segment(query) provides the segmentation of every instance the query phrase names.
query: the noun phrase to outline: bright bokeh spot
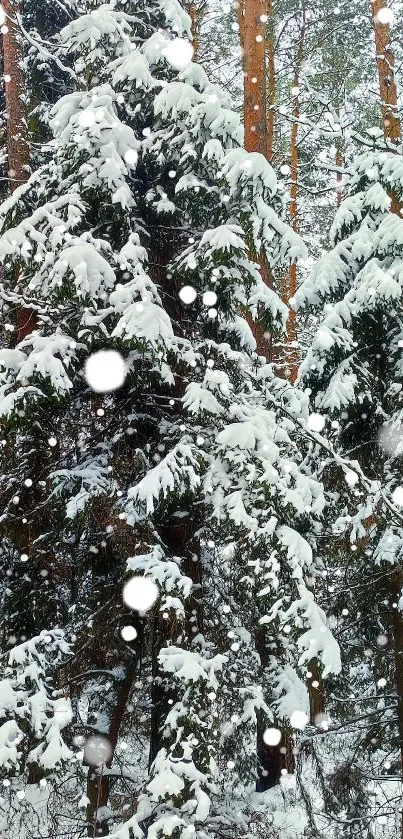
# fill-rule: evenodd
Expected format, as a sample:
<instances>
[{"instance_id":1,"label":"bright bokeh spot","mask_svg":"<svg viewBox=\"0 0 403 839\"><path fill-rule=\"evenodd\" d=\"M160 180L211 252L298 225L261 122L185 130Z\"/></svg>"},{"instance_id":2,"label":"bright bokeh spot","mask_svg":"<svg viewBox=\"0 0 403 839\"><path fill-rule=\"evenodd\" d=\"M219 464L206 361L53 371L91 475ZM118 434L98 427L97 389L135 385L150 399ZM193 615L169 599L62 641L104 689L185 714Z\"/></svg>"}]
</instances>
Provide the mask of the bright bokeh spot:
<instances>
[{"instance_id":1,"label":"bright bokeh spot","mask_svg":"<svg viewBox=\"0 0 403 839\"><path fill-rule=\"evenodd\" d=\"M138 152L134 149L127 149L124 155L124 159L127 164L132 167L136 166L138 159Z\"/></svg>"},{"instance_id":2,"label":"bright bokeh spot","mask_svg":"<svg viewBox=\"0 0 403 839\"><path fill-rule=\"evenodd\" d=\"M88 384L94 392L101 393L105 393L114 391L120 388L123 384L125 380L127 372L124 360L119 352L112 350L101 350L91 355L86 361L84 371L85 378Z\"/></svg>"},{"instance_id":3,"label":"bright bokeh spot","mask_svg":"<svg viewBox=\"0 0 403 839\"><path fill-rule=\"evenodd\" d=\"M358 482L359 478L358 474L352 470L348 470L345 474L345 479L346 483L350 486L353 486Z\"/></svg>"},{"instance_id":4,"label":"bright bokeh spot","mask_svg":"<svg viewBox=\"0 0 403 839\"><path fill-rule=\"evenodd\" d=\"M179 292L179 296L181 300L184 304L189 305L194 302L197 296L196 290L190 285L186 285L181 288Z\"/></svg>"},{"instance_id":5,"label":"bright bokeh spot","mask_svg":"<svg viewBox=\"0 0 403 839\"><path fill-rule=\"evenodd\" d=\"M378 22L384 25L391 25L393 22L393 11L387 7L383 7L378 11L377 18Z\"/></svg>"},{"instance_id":6,"label":"bright bokeh spot","mask_svg":"<svg viewBox=\"0 0 403 839\"><path fill-rule=\"evenodd\" d=\"M318 432L322 431L325 425L325 418L320 414L316 413L312 413L308 418L307 423L308 428L313 431Z\"/></svg>"},{"instance_id":7,"label":"bright bokeh spot","mask_svg":"<svg viewBox=\"0 0 403 839\"><path fill-rule=\"evenodd\" d=\"M203 297L202 297L204 305L209 306L214 306L217 302L217 294L213 291L207 291L203 293Z\"/></svg>"},{"instance_id":8,"label":"bright bokeh spot","mask_svg":"<svg viewBox=\"0 0 403 839\"><path fill-rule=\"evenodd\" d=\"M126 583L123 589L123 601L129 608L138 612L144 614L150 609L155 602L159 593L157 585L151 579L146 577L134 576Z\"/></svg>"},{"instance_id":9,"label":"bright bokeh spot","mask_svg":"<svg viewBox=\"0 0 403 839\"><path fill-rule=\"evenodd\" d=\"M307 714L303 711L297 711L299 710L293 712L290 718L290 722L292 727L296 729L303 730L308 722L308 718Z\"/></svg>"},{"instance_id":10,"label":"bright bokeh spot","mask_svg":"<svg viewBox=\"0 0 403 839\"><path fill-rule=\"evenodd\" d=\"M270 727L272 728L268 728L264 731L263 738L264 743L269 746L276 746L280 743L282 736L281 731L274 727Z\"/></svg>"},{"instance_id":11,"label":"bright bokeh spot","mask_svg":"<svg viewBox=\"0 0 403 839\"><path fill-rule=\"evenodd\" d=\"M192 44L187 40L180 38L175 38L170 41L163 51L163 53L170 63L176 70L180 70L186 67L192 60L194 50Z\"/></svg>"},{"instance_id":12,"label":"bright bokeh spot","mask_svg":"<svg viewBox=\"0 0 403 839\"><path fill-rule=\"evenodd\" d=\"M107 763L107 761L112 757L112 749L111 745L107 739L100 735L94 735L87 740L84 747L84 760L86 764L93 766L100 766Z\"/></svg>"},{"instance_id":13,"label":"bright bokeh spot","mask_svg":"<svg viewBox=\"0 0 403 839\"><path fill-rule=\"evenodd\" d=\"M129 642L137 638L137 630L132 625L128 625L124 627L123 627L121 631L121 635L124 641Z\"/></svg>"}]
</instances>

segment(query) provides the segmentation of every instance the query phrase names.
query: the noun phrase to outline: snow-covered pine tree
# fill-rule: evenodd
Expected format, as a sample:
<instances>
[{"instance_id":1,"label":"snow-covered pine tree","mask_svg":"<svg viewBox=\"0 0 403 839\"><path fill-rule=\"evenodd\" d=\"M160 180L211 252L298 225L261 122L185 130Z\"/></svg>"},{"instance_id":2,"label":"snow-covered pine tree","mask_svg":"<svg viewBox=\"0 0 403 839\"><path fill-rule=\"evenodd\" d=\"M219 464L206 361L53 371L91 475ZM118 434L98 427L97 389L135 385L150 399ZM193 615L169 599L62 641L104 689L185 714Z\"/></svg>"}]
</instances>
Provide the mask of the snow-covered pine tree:
<instances>
[{"instance_id":1,"label":"snow-covered pine tree","mask_svg":"<svg viewBox=\"0 0 403 839\"><path fill-rule=\"evenodd\" d=\"M343 467L338 478L333 466L330 485L341 516L336 529L339 534L336 551L349 552L347 570L343 571L344 605L351 616L361 612L361 632L353 631L352 649L358 645L360 658L369 651L374 660L369 668L361 667L354 713L369 714L367 741L371 750L376 742L379 756L379 774L401 773L403 749L402 588L402 428L402 267L403 221L399 212L403 191L403 169L400 151L395 152L376 150L361 155L356 162L349 194L338 209L330 233L333 248L318 261L311 276L296 293L296 307L308 306L323 312L314 340L300 371L300 383L311 391L314 409L326 419L328 432L337 452L351 459L352 467ZM378 696L385 688L389 699L384 701ZM366 690L360 680L366 668Z\"/></svg>"},{"instance_id":2,"label":"snow-covered pine tree","mask_svg":"<svg viewBox=\"0 0 403 839\"><path fill-rule=\"evenodd\" d=\"M284 694L288 694L288 715L305 691L295 669L316 656L328 672L339 668L338 651L306 583L315 571L311 550L303 535L324 507L321 486L306 474L300 437L296 438L296 418L308 411L306 398L275 378L271 369L258 360L243 309L255 316L264 308L267 328L284 325L287 311L275 293L263 285L255 258L261 253L273 268L305 254L301 239L279 219L276 175L262 156L243 151L241 126L223 94L190 59L189 20L176 0L105 4L72 22L60 33L59 46L73 57L78 89L56 104L52 115L53 157L1 206L2 326L0 409L3 424L2 561L7 571L7 633L32 635L44 623L63 624L76 641L69 672L76 731L105 736L110 742L110 757L87 771L87 835L108 835L131 803L109 810L111 791L118 774L112 763L127 709L144 699L144 676L151 681L150 772L135 812L113 836L188 837L215 835L217 822L208 827L232 770L227 753L235 737L239 754L247 756L234 778L254 782L257 714L285 716ZM120 635L130 612L121 600L124 578L134 574L157 583L160 597L147 616L137 598L136 640L129 643ZM37 329L15 345L15 314L23 306L36 312ZM108 363L122 365L120 356L96 354L107 349L124 358L124 382L111 381ZM221 590L213 553L226 568L227 592ZM97 371L97 381L83 374L88 359ZM239 713L220 720L220 709L239 708ZM133 795L138 796L142 778L134 778ZM19 268L17 287L12 284L15 266ZM26 608L35 587L34 609Z\"/></svg>"},{"instance_id":3,"label":"snow-covered pine tree","mask_svg":"<svg viewBox=\"0 0 403 839\"><path fill-rule=\"evenodd\" d=\"M61 691L56 691L52 676L71 653L61 628L49 631L43 630L39 635L12 648L1 667L0 692L1 721L0 728L0 768L4 789L0 807L0 836L9 837L14 820L11 816L12 810L16 809L16 818L25 798L26 785L39 784L43 791L49 780L59 779L65 765L74 757L64 741L62 732L72 721L72 711L70 702ZM42 812L39 806L37 813L30 811L30 818L40 823Z\"/></svg>"}]
</instances>

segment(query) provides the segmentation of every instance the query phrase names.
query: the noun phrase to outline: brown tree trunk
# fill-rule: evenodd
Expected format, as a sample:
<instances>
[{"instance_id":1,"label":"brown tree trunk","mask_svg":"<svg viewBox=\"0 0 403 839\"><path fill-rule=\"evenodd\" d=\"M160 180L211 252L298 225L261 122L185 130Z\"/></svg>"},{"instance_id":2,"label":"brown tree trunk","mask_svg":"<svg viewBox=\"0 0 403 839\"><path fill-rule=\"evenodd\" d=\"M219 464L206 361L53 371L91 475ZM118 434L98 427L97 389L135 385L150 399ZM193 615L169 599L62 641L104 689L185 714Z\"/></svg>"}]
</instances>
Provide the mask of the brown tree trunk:
<instances>
[{"instance_id":1,"label":"brown tree trunk","mask_svg":"<svg viewBox=\"0 0 403 839\"><path fill-rule=\"evenodd\" d=\"M10 183L10 190L12 191L27 180L29 173L29 151L26 112L26 92L22 33L18 24L18 16L20 12L19 0L5 0L2 5L6 16L6 23L7 31L3 35L3 53L5 96L7 130L8 172Z\"/></svg>"},{"instance_id":2,"label":"brown tree trunk","mask_svg":"<svg viewBox=\"0 0 403 839\"><path fill-rule=\"evenodd\" d=\"M265 0L246 0L244 7L243 36L244 66L244 114L245 148L251 152L259 152L267 157L266 118L266 88L265 29L264 16L266 11Z\"/></svg>"},{"instance_id":3,"label":"brown tree trunk","mask_svg":"<svg viewBox=\"0 0 403 839\"><path fill-rule=\"evenodd\" d=\"M379 11L387 9L386 0L375 0L371 5L373 27L374 31L382 115L382 124L385 142L392 147L401 142L401 124L397 113L398 109L398 100L396 83L394 73L394 57L390 43L390 24L379 21ZM392 616L394 644L395 672L397 695L397 711L401 761L401 773L403 773L403 616L400 610L392 605ZM390 591L392 603L398 603L402 594L403 577L402 570L398 566L392 573L390 579ZM393 192L391 198L391 211L399 215L403 205ZM400 836L403 837L403 811L400 826Z\"/></svg>"},{"instance_id":4,"label":"brown tree trunk","mask_svg":"<svg viewBox=\"0 0 403 839\"><path fill-rule=\"evenodd\" d=\"M276 92L275 59L275 32L274 19L273 0L266 0L266 14L267 18L266 29L266 60L267 68L266 72L267 78L267 101L266 105L267 109L267 128L266 149L267 159L272 163L274 147L275 121L275 100Z\"/></svg>"},{"instance_id":5,"label":"brown tree trunk","mask_svg":"<svg viewBox=\"0 0 403 839\"><path fill-rule=\"evenodd\" d=\"M194 52L193 55L193 61L198 61L200 45L200 30L202 17L206 7L206 3L201 0L190 0L192 1L186 4L186 10L191 19L191 30L193 39L192 42Z\"/></svg>"},{"instance_id":6,"label":"brown tree trunk","mask_svg":"<svg viewBox=\"0 0 403 839\"><path fill-rule=\"evenodd\" d=\"M399 736L401 771L403 774L403 618L402 613L398 607L403 591L403 571L398 565L391 574L389 586L391 600L392 616L393 637L394 645L395 677L397 700L397 716ZM403 809L402 812L400 826L400 836L403 837Z\"/></svg>"},{"instance_id":7,"label":"brown tree trunk","mask_svg":"<svg viewBox=\"0 0 403 839\"><path fill-rule=\"evenodd\" d=\"M382 124L385 141L395 144L400 142L401 132L400 120L397 114L398 106L397 90L394 73L394 55L391 49L390 40L390 24L379 21L379 11L385 12L387 8L387 0L374 0L371 4L372 19L374 31L380 93L382 113Z\"/></svg>"},{"instance_id":8,"label":"brown tree trunk","mask_svg":"<svg viewBox=\"0 0 403 839\"><path fill-rule=\"evenodd\" d=\"M30 155L28 140L28 131L26 115L26 106L27 98L24 65L23 38L18 21L20 10L19 0L5 0L2 5L6 16L5 31L3 31L3 57L5 98L7 129L7 142L9 186L11 193L28 179ZM35 327L35 313L30 309L19 307L16 313L17 327L17 343L29 334ZM15 271L15 286L18 282L18 272Z\"/></svg>"},{"instance_id":9,"label":"brown tree trunk","mask_svg":"<svg viewBox=\"0 0 403 839\"><path fill-rule=\"evenodd\" d=\"M298 123L300 115L300 105L299 90L300 76L304 52L306 25L305 9L303 7L301 25L295 62L292 93L293 99L293 118L290 140L290 203L289 210L291 227L296 233L298 230L298 166L299 162L298 147ZM295 382L298 370L298 356L296 348L297 333L296 328L296 312L290 308L287 323L287 346L286 359L289 372L288 377L291 382ZM289 269L287 295L284 301L287 305L289 300L294 297L297 289L297 267L294 262Z\"/></svg>"},{"instance_id":10,"label":"brown tree trunk","mask_svg":"<svg viewBox=\"0 0 403 839\"><path fill-rule=\"evenodd\" d=\"M110 775L89 766L88 772L86 793L89 801L86 812L87 826L87 837L109 836L108 820L103 817L101 808L105 808L108 806L110 790ZM105 769L110 770L116 748L123 718L133 685L136 671L136 661L134 657L127 667L125 675L117 687L113 709L111 715L107 737L111 752L110 757L106 763Z\"/></svg>"},{"instance_id":11,"label":"brown tree trunk","mask_svg":"<svg viewBox=\"0 0 403 839\"><path fill-rule=\"evenodd\" d=\"M325 714L325 690L323 681L317 659L312 659L309 663L309 670L312 675L308 683L308 688L310 707L310 720L311 724L318 725Z\"/></svg>"},{"instance_id":12,"label":"brown tree trunk","mask_svg":"<svg viewBox=\"0 0 403 839\"><path fill-rule=\"evenodd\" d=\"M401 140L401 124L398 115L398 101L397 90L394 72L394 56L390 42L390 24L380 22L378 13L387 9L386 0L375 0L371 4L377 63L382 115L382 124L385 142L391 146L398 144ZM391 198L392 202L391 211L401 216L402 204L393 192Z\"/></svg>"},{"instance_id":13,"label":"brown tree trunk","mask_svg":"<svg viewBox=\"0 0 403 839\"><path fill-rule=\"evenodd\" d=\"M266 115L266 53L265 32L266 0L239 0L238 7L238 20L241 46L243 53L244 91L244 146L247 151L260 153L267 157L268 151L268 127ZM258 354L271 360L271 338L260 319L253 321L251 317L247 315L247 320L256 341ZM266 285L271 286L272 282L270 272L267 266L261 260L260 269L262 278Z\"/></svg>"},{"instance_id":14,"label":"brown tree trunk","mask_svg":"<svg viewBox=\"0 0 403 839\"><path fill-rule=\"evenodd\" d=\"M238 24L240 44L243 53L244 49L245 41L245 0L238 0L238 3L236 4Z\"/></svg>"},{"instance_id":15,"label":"brown tree trunk","mask_svg":"<svg viewBox=\"0 0 403 839\"><path fill-rule=\"evenodd\" d=\"M277 746L269 746L264 743L263 735L266 727L267 727L265 718L262 713L257 713L257 769L258 775L256 785L257 792L262 792L272 788L279 783L282 769L284 765L282 752L280 751L283 741ZM264 626L257 626L255 633L255 644L260 660L260 664L262 671L267 667L269 658L266 643L266 631Z\"/></svg>"}]
</instances>

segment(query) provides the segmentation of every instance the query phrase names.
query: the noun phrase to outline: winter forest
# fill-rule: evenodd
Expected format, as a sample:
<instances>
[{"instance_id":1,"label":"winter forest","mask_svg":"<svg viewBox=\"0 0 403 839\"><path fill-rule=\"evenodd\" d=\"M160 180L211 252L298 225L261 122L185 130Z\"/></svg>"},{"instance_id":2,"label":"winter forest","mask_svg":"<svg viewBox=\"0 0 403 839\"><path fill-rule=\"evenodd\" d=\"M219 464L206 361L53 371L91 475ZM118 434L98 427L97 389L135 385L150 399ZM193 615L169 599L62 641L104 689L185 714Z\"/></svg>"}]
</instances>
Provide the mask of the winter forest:
<instances>
[{"instance_id":1,"label":"winter forest","mask_svg":"<svg viewBox=\"0 0 403 839\"><path fill-rule=\"evenodd\" d=\"M403 837L403 118L398 99L403 82L403 2L394 0L2 0L0 7L1 58L0 111L0 839L399 839Z\"/></svg>"}]
</instances>

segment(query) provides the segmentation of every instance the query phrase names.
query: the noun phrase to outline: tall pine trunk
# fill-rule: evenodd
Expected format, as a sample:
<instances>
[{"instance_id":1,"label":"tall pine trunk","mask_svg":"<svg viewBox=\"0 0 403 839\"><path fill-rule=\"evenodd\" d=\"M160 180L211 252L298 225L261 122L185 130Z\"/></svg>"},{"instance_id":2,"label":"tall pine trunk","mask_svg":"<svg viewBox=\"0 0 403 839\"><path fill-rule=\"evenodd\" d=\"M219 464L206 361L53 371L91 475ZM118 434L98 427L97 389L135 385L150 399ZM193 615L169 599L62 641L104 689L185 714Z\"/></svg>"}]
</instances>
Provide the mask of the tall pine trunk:
<instances>
[{"instance_id":1,"label":"tall pine trunk","mask_svg":"<svg viewBox=\"0 0 403 839\"><path fill-rule=\"evenodd\" d=\"M259 152L266 157L267 153L266 99L265 20L266 5L264 0L246 0L244 7L244 12L241 32L243 45L244 77L244 114L245 148L251 152Z\"/></svg>"},{"instance_id":2,"label":"tall pine trunk","mask_svg":"<svg viewBox=\"0 0 403 839\"><path fill-rule=\"evenodd\" d=\"M247 151L260 153L269 160L273 158L274 136L274 108L268 110L268 106L274 106L275 96L274 12L271 0L240 0L238 7L238 17L241 45L243 52L244 90L244 145ZM287 732L283 731L283 743L287 743L285 757L278 747L272 748L264 744L263 736L266 725L263 715L258 715L257 724L257 756L258 768L257 791L264 791L278 784L283 768L291 767L289 758L292 752ZM273 355L272 338L266 331L260 319L254 322L248 317L248 322L256 341L258 354L264 356L270 361ZM268 663L264 631L259 628L256 634L256 646L259 654L262 670ZM260 269L263 280L268 286L272 286L272 276L267 266L261 261ZM267 22L270 30L268 44L265 35ZM265 85L268 71L268 85Z\"/></svg>"},{"instance_id":3,"label":"tall pine trunk","mask_svg":"<svg viewBox=\"0 0 403 839\"><path fill-rule=\"evenodd\" d=\"M19 185L27 180L29 172L29 150L26 111L26 104L27 100L24 64L23 37L18 21L20 6L18 0L5 0L2 5L6 18L6 26L7 30L3 35L3 51L4 79L7 131L8 172L10 184L10 191L14 191Z\"/></svg>"},{"instance_id":4,"label":"tall pine trunk","mask_svg":"<svg viewBox=\"0 0 403 839\"><path fill-rule=\"evenodd\" d=\"M267 93L266 97L267 117L266 122L267 128L266 149L267 159L272 163L274 150L275 124L275 111L276 85L275 62L275 34L274 17L273 0L266 0L267 33L266 38L266 65Z\"/></svg>"},{"instance_id":5,"label":"tall pine trunk","mask_svg":"<svg viewBox=\"0 0 403 839\"><path fill-rule=\"evenodd\" d=\"M375 40L376 55L381 103L383 133L386 144L391 147L401 143L401 125L398 113L398 101L397 90L394 72L394 55L391 47L389 22L384 23L379 18L379 13L381 9L384 17L387 6L385 0L376 0L371 4L372 18ZM391 574L389 587L392 604L393 620L392 618L394 649L395 677L397 696L397 710L401 766L401 775L403 775L403 616L399 608L393 608L393 603L399 603L402 594L403 582L403 573L397 565ZM393 192L391 198L391 210L400 216L401 203ZM403 811L400 826L400 834L403 838Z\"/></svg>"},{"instance_id":6,"label":"tall pine trunk","mask_svg":"<svg viewBox=\"0 0 403 839\"><path fill-rule=\"evenodd\" d=\"M244 120L244 146L247 151L260 153L266 158L273 153L274 111L272 124L267 119L266 59L266 41L265 37L266 19L266 0L241 0L238 4L238 17L240 40L243 56L244 88L244 100L243 104ZM264 326L260 320L254 321L250 318L246 318L256 341L258 354L270 360L272 355L271 338L267 333ZM273 281L267 266L261 260L260 271L264 282L270 287ZM273 79L271 86L275 85Z\"/></svg>"},{"instance_id":7,"label":"tall pine trunk","mask_svg":"<svg viewBox=\"0 0 403 839\"><path fill-rule=\"evenodd\" d=\"M194 52L193 55L193 61L198 61L200 45L200 30L203 14L206 8L206 3L202 0L190 0L185 6L186 10L189 15L191 20L192 44Z\"/></svg>"},{"instance_id":8,"label":"tall pine trunk","mask_svg":"<svg viewBox=\"0 0 403 839\"><path fill-rule=\"evenodd\" d=\"M291 227L294 231L298 232L298 185L299 165L298 142L298 123L300 115L300 101L299 92L300 76L304 53L306 26L305 8L302 8L302 18L295 61L292 92L293 98L293 119L290 140L290 203L289 210ZM290 308L287 323L287 347L286 358L290 381L295 382L298 370L297 338L296 325L296 312ZM289 299L294 297L297 289L297 267L295 262L290 265L288 277L287 297L284 301L287 305Z\"/></svg>"},{"instance_id":9,"label":"tall pine trunk","mask_svg":"<svg viewBox=\"0 0 403 839\"><path fill-rule=\"evenodd\" d=\"M28 179L30 157L26 108L27 104L26 79L24 65L23 37L19 23L20 7L19 0L5 0L2 5L6 18L6 22L3 28L3 55L4 83L6 114L6 124L9 188L11 193ZM21 340L35 328L35 316L32 310L20 306L16 312L17 330L17 342ZM18 273L16 273L14 284L18 285Z\"/></svg>"},{"instance_id":10,"label":"tall pine trunk","mask_svg":"<svg viewBox=\"0 0 403 839\"><path fill-rule=\"evenodd\" d=\"M108 815L108 809L111 777L109 772L114 756L122 723L135 678L137 663L135 657L127 663L123 678L116 684L113 708L109 720L107 738L110 749L110 755L103 771L88 767L86 792L88 801L86 812L87 826L87 837L109 836ZM102 734L106 733L102 730Z\"/></svg>"},{"instance_id":11,"label":"tall pine trunk","mask_svg":"<svg viewBox=\"0 0 403 839\"><path fill-rule=\"evenodd\" d=\"M390 144L396 144L400 142L401 136L401 126L398 114L398 105L397 90L394 72L394 55L391 48L390 35L390 24L381 22L388 6L384 0L375 0L371 3L372 19L375 39L376 57L382 113L382 124L385 141ZM379 11L383 11L383 16L379 19Z\"/></svg>"}]
</instances>

